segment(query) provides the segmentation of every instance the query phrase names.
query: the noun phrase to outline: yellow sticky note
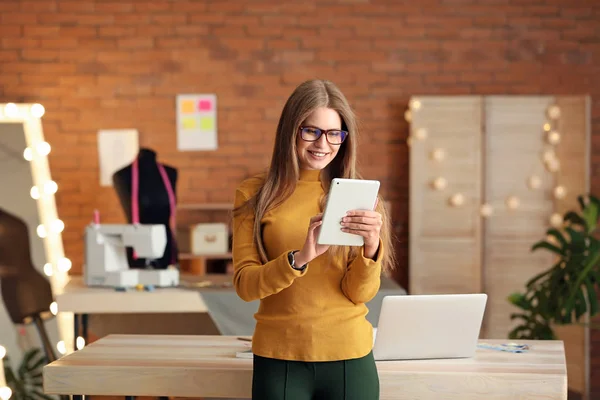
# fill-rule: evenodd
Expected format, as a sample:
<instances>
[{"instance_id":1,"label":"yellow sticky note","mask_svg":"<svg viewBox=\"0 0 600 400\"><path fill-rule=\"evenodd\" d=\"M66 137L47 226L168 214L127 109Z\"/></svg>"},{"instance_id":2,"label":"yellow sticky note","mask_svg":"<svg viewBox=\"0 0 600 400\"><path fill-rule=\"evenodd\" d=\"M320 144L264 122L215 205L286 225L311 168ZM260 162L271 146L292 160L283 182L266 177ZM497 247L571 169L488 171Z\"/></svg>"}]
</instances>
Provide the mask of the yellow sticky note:
<instances>
[{"instance_id":1,"label":"yellow sticky note","mask_svg":"<svg viewBox=\"0 0 600 400\"><path fill-rule=\"evenodd\" d=\"M185 100L181 102L181 112L184 113L194 113L195 110L194 105L194 101L192 100Z\"/></svg>"},{"instance_id":2,"label":"yellow sticky note","mask_svg":"<svg viewBox=\"0 0 600 400\"><path fill-rule=\"evenodd\" d=\"M200 129L202 130L209 131L214 129L214 122L212 117L202 117L200 120Z\"/></svg>"},{"instance_id":3,"label":"yellow sticky note","mask_svg":"<svg viewBox=\"0 0 600 400\"><path fill-rule=\"evenodd\" d=\"M196 119L191 117L187 118L185 118L182 120L182 124L184 129L192 129L196 128Z\"/></svg>"}]
</instances>

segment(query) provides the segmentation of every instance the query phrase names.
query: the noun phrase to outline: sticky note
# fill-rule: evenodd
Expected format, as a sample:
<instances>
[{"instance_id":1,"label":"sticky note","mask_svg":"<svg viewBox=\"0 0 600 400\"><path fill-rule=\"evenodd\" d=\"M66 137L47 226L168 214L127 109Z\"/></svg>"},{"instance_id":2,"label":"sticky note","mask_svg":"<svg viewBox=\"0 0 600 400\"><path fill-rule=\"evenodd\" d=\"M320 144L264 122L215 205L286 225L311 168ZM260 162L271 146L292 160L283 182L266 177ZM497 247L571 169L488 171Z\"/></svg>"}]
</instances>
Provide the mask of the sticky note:
<instances>
[{"instance_id":1,"label":"sticky note","mask_svg":"<svg viewBox=\"0 0 600 400\"><path fill-rule=\"evenodd\" d=\"M196 128L196 119L192 117L187 117L182 119L182 124L184 129L192 129Z\"/></svg>"},{"instance_id":2,"label":"sticky note","mask_svg":"<svg viewBox=\"0 0 600 400\"><path fill-rule=\"evenodd\" d=\"M201 117L200 120L200 129L202 130L209 131L214 129L214 121L212 117Z\"/></svg>"},{"instance_id":3,"label":"sticky note","mask_svg":"<svg viewBox=\"0 0 600 400\"><path fill-rule=\"evenodd\" d=\"M181 113L185 113L187 114L191 113L194 113L194 104L193 100L185 100L181 102Z\"/></svg>"},{"instance_id":4,"label":"sticky note","mask_svg":"<svg viewBox=\"0 0 600 400\"><path fill-rule=\"evenodd\" d=\"M209 100L199 100L198 105L198 110L201 111L210 111L212 108L212 102Z\"/></svg>"}]
</instances>

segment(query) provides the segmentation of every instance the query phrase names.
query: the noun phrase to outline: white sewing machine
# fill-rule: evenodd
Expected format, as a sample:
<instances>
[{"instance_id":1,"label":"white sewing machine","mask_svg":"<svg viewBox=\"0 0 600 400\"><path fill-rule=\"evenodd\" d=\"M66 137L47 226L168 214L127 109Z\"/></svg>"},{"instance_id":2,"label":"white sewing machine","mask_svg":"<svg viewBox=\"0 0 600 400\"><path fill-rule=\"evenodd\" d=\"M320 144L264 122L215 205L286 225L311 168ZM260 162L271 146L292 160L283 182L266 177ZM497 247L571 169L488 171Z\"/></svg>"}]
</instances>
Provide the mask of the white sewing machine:
<instances>
[{"instance_id":1,"label":"white sewing machine","mask_svg":"<svg viewBox=\"0 0 600 400\"><path fill-rule=\"evenodd\" d=\"M132 247L139 258L156 259L163 255L167 243L166 234L166 229L164 225L136 224L96 224L92 223L85 228L85 252L84 283L89 286L129 287L140 285L150 285L159 287L179 285L179 270L175 268L159 269L130 269L127 258L126 247Z\"/></svg>"}]
</instances>

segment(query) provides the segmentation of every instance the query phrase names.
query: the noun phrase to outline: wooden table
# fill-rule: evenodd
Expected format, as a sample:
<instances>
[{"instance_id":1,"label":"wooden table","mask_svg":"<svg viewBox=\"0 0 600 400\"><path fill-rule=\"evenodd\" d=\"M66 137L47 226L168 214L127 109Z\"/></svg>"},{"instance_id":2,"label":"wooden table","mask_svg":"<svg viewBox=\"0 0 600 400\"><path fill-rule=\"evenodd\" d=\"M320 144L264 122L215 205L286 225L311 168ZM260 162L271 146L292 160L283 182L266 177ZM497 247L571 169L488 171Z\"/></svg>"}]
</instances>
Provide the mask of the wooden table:
<instances>
[{"instance_id":1,"label":"wooden table","mask_svg":"<svg viewBox=\"0 0 600 400\"><path fill-rule=\"evenodd\" d=\"M109 335L76 352L45 366L43 371L44 391L48 394L91 395L205 397L230 398L251 398L252 359L235 358L235 352L249 348L249 343L230 336L113 335ZM393 361L377 362L380 378L382 400L427 399L438 400L567 399L567 379L563 343L559 341L519 341L530 345L531 349L525 353L510 353L479 348L473 359ZM485 340L486 343L495 344L507 342L496 340Z\"/></svg>"}]
</instances>

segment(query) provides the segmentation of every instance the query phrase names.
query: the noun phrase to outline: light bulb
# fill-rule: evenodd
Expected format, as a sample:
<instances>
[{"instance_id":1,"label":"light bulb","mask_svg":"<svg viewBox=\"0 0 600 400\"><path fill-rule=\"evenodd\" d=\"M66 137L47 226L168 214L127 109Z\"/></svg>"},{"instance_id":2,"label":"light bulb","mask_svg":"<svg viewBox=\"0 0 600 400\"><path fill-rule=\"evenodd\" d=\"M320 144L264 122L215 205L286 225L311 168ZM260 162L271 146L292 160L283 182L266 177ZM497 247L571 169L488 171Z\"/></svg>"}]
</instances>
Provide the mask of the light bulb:
<instances>
[{"instance_id":1,"label":"light bulb","mask_svg":"<svg viewBox=\"0 0 600 400\"><path fill-rule=\"evenodd\" d=\"M4 114L9 117L17 117L19 113L19 110L16 104L12 103L8 103L7 105L6 103L4 110Z\"/></svg>"},{"instance_id":2,"label":"light bulb","mask_svg":"<svg viewBox=\"0 0 600 400\"><path fill-rule=\"evenodd\" d=\"M552 160L551 160L545 163L547 170L551 172L556 172L560 170L560 161L556 159Z\"/></svg>"},{"instance_id":3,"label":"light bulb","mask_svg":"<svg viewBox=\"0 0 600 400\"><path fill-rule=\"evenodd\" d=\"M0 359L3 359L5 357L6 353L6 348L0 345Z\"/></svg>"},{"instance_id":4,"label":"light bulb","mask_svg":"<svg viewBox=\"0 0 600 400\"><path fill-rule=\"evenodd\" d=\"M481 216L486 217L488 217L492 215L493 213L493 208L491 205L486 203L481 206L480 211Z\"/></svg>"},{"instance_id":5,"label":"light bulb","mask_svg":"<svg viewBox=\"0 0 600 400\"><path fill-rule=\"evenodd\" d=\"M564 221L562 216L558 213L555 213L551 215L550 220L550 225L556 228L557 228L561 227Z\"/></svg>"},{"instance_id":6,"label":"light bulb","mask_svg":"<svg viewBox=\"0 0 600 400\"><path fill-rule=\"evenodd\" d=\"M445 155L445 150L440 148L436 148L438 149L434 149L431 153L431 158L436 161L441 161L445 159L446 153Z\"/></svg>"},{"instance_id":7,"label":"light bulb","mask_svg":"<svg viewBox=\"0 0 600 400\"><path fill-rule=\"evenodd\" d=\"M57 349L59 353L64 355L66 352L66 346L64 342L62 340L57 343Z\"/></svg>"},{"instance_id":8,"label":"light bulb","mask_svg":"<svg viewBox=\"0 0 600 400\"><path fill-rule=\"evenodd\" d=\"M520 204L520 200L515 196L514 195L512 196L507 197L506 202L507 207L510 209L514 209L518 208Z\"/></svg>"},{"instance_id":9,"label":"light bulb","mask_svg":"<svg viewBox=\"0 0 600 400\"><path fill-rule=\"evenodd\" d=\"M555 187L553 192L556 199L563 199L566 195L566 189L564 186L560 185Z\"/></svg>"},{"instance_id":10,"label":"light bulb","mask_svg":"<svg viewBox=\"0 0 600 400\"><path fill-rule=\"evenodd\" d=\"M426 129L424 128L419 128L415 133L415 138L419 140L423 140L427 138L428 134Z\"/></svg>"},{"instance_id":11,"label":"light bulb","mask_svg":"<svg viewBox=\"0 0 600 400\"><path fill-rule=\"evenodd\" d=\"M51 223L51 228L53 232L58 233L59 233L63 231L65 226L63 221L59 219L55 220Z\"/></svg>"},{"instance_id":12,"label":"light bulb","mask_svg":"<svg viewBox=\"0 0 600 400\"><path fill-rule=\"evenodd\" d=\"M437 190L442 190L446 188L447 187L447 183L446 179L442 177L437 177L432 183L432 187Z\"/></svg>"},{"instance_id":13,"label":"light bulb","mask_svg":"<svg viewBox=\"0 0 600 400\"><path fill-rule=\"evenodd\" d=\"M412 115L410 110L406 110L404 114L404 117L406 121L410 123L412 120Z\"/></svg>"},{"instance_id":14,"label":"light bulb","mask_svg":"<svg viewBox=\"0 0 600 400\"><path fill-rule=\"evenodd\" d=\"M78 350L80 350L84 348L85 344L85 339L83 338L84 337L78 336L76 340L76 346Z\"/></svg>"},{"instance_id":15,"label":"light bulb","mask_svg":"<svg viewBox=\"0 0 600 400\"><path fill-rule=\"evenodd\" d=\"M419 100L413 99L415 100L411 100L409 106L411 110L419 110L421 107L421 103Z\"/></svg>"},{"instance_id":16,"label":"light bulb","mask_svg":"<svg viewBox=\"0 0 600 400\"><path fill-rule=\"evenodd\" d=\"M45 112L45 108L40 104L33 104L31 108L31 115L36 118L40 118L43 116Z\"/></svg>"},{"instance_id":17,"label":"light bulb","mask_svg":"<svg viewBox=\"0 0 600 400\"><path fill-rule=\"evenodd\" d=\"M545 123L543 127L544 131L547 132L551 130L551 125L549 123Z\"/></svg>"},{"instance_id":18,"label":"light bulb","mask_svg":"<svg viewBox=\"0 0 600 400\"><path fill-rule=\"evenodd\" d=\"M541 185L542 181L541 180L538 176L532 175L534 176L529 177L528 182L528 187L531 189L538 189Z\"/></svg>"},{"instance_id":19,"label":"light bulb","mask_svg":"<svg viewBox=\"0 0 600 400\"><path fill-rule=\"evenodd\" d=\"M45 142L41 142L36 145L36 149L37 153L41 155L41 156L45 156L49 154L51 149L51 148L50 144L44 141Z\"/></svg>"},{"instance_id":20,"label":"light bulb","mask_svg":"<svg viewBox=\"0 0 600 400\"><path fill-rule=\"evenodd\" d=\"M548 108L548 115L550 118L555 120L556 119L560 118L561 112L560 108L556 105L553 105Z\"/></svg>"},{"instance_id":21,"label":"light bulb","mask_svg":"<svg viewBox=\"0 0 600 400\"><path fill-rule=\"evenodd\" d=\"M50 311L53 315L57 315L58 311L58 307L57 302L52 302L49 307Z\"/></svg>"},{"instance_id":22,"label":"light bulb","mask_svg":"<svg viewBox=\"0 0 600 400\"><path fill-rule=\"evenodd\" d=\"M43 270L46 276L52 276L53 274L53 267L51 263L48 263L44 264Z\"/></svg>"},{"instance_id":23,"label":"light bulb","mask_svg":"<svg viewBox=\"0 0 600 400\"><path fill-rule=\"evenodd\" d=\"M39 224L36 230L37 234L40 238L44 238L47 236L47 232L45 227L43 224Z\"/></svg>"},{"instance_id":24,"label":"light bulb","mask_svg":"<svg viewBox=\"0 0 600 400\"><path fill-rule=\"evenodd\" d=\"M556 160L556 156L553 150L548 150L543 153L542 158L545 163L555 160Z\"/></svg>"},{"instance_id":25,"label":"light bulb","mask_svg":"<svg viewBox=\"0 0 600 400\"><path fill-rule=\"evenodd\" d=\"M57 263L57 269L61 272L66 272L70 270L72 266L72 263L68 258L64 257L60 259L59 259Z\"/></svg>"},{"instance_id":26,"label":"light bulb","mask_svg":"<svg viewBox=\"0 0 600 400\"><path fill-rule=\"evenodd\" d=\"M28 161L32 161L33 157L33 153L31 149L31 148L28 147L24 150L23 155L24 159Z\"/></svg>"},{"instance_id":27,"label":"light bulb","mask_svg":"<svg viewBox=\"0 0 600 400\"><path fill-rule=\"evenodd\" d=\"M548 143L549 143L552 145L557 145L560 141L561 137L559 132L555 131L552 131L548 133L547 138Z\"/></svg>"},{"instance_id":28,"label":"light bulb","mask_svg":"<svg viewBox=\"0 0 600 400\"><path fill-rule=\"evenodd\" d=\"M12 390L7 386L3 387L0 387L0 399L3 400L9 400L12 395Z\"/></svg>"},{"instance_id":29,"label":"light bulb","mask_svg":"<svg viewBox=\"0 0 600 400\"><path fill-rule=\"evenodd\" d=\"M37 186L33 186L30 191L30 195L33 199L38 200L40 197L40 192L38 187Z\"/></svg>"},{"instance_id":30,"label":"light bulb","mask_svg":"<svg viewBox=\"0 0 600 400\"><path fill-rule=\"evenodd\" d=\"M457 207L463 205L465 201L464 195L460 194L462 193L459 193L452 195L449 201L451 205Z\"/></svg>"},{"instance_id":31,"label":"light bulb","mask_svg":"<svg viewBox=\"0 0 600 400\"><path fill-rule=\"evenodd\" d=\"M48 181L44 183L44 192L47 194L55 194L58 188L56 182L52 181Z\"/></svg>"}]
</instances>

